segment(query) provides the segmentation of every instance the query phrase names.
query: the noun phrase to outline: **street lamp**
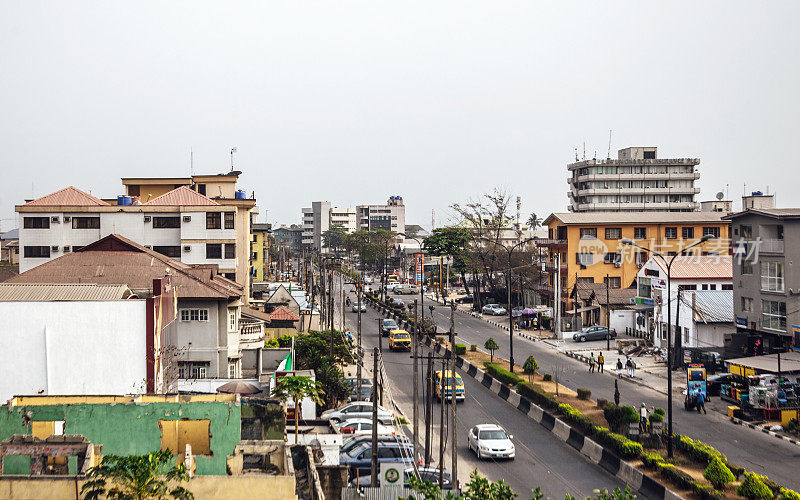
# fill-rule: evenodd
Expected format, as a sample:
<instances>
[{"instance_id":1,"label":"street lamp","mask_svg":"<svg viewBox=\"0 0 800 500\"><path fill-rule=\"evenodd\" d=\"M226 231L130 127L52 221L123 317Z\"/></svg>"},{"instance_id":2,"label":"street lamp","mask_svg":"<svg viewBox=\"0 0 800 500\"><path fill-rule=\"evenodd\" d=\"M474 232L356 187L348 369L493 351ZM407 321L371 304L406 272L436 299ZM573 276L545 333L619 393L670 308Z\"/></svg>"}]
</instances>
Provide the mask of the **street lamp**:
<instances>
[{"instance_id":1,"label":"street lamp","mask_svg":"<svg viewBox=\"0 0 800 500\"><path fill-rule=\"evenodd\" d=\"M622 244L639 248L650 252L654 255L660 257L667 267L667 333L667 398L668 434L667 447L668 457L673 458L672 393L672 342L673 330L671 322L671 266L677 256L689 249L715 238L713 235L704 235L700 240L679 250L668 260L663 254L639 245L628 238L621 239Z\"/></svg>"},{"instance_id":2,"label":"street lamp","mask_svg":"<svg viewBox=\"0 0 800 500\"><path fill-rule=\"evenodd\" d=\"M420 325L424 325L424 265L423 261L423 276L422 283L420 283L420 308L422 312L420 320ZM422 242L417 238L406 234L402 232L396 233L406 238L415 240L419 246L421 253L422 251Z\"/></svg>"},{"instance_id":3,"label":"street lamp","mask_svg":"<svg viewBox=\"0 0 800 500\"><path fill-rule=\"evenodd\" d=\"M510 354L509 358L510 372L513 373L514 369L513 342L513 319L512 312L511 291L512 253L517 248L537 238L532 237L519 242L511 247L507 247L496 241L482 237L480 239L494 244L505 250L508 256L507 281L507 295L509 322L509 344Z\"/></svg>"}]
</instances>

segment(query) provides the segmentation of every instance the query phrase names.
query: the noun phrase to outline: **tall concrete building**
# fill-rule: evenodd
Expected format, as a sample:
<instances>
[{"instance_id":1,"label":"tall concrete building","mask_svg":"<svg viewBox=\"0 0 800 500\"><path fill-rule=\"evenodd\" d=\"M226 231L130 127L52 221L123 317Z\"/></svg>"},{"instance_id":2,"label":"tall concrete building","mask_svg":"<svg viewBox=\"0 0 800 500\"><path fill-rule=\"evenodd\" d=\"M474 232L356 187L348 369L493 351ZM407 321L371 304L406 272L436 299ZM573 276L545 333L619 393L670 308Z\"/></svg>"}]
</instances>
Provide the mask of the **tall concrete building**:
<instances>
[{"instance_id":1,"label":"tall concrete building","mask_svg":"<svg viewBox=\"0 0 800 500\"><path fill-rule=\"evenodd\" d=\"M322 235L333 226L343 227L348 232L359 230L367 231L381 229L401 233L405 232L405 207L401 196L391 196L385 205L359 205L355 208L336 207L327 201L312 202L311 208L303 208L303 237L302 242L305 247L317 250L322 249L323 243ZM402 237L398 237L398 243L402 242Z\"/></svg>"},{"instance_id":2,"label":"tall concrete building","mask_svg":"<svg viewBox=\"0 0 800 500\"><path fill-rule=\"evenodd\" d=\"M697 158L658 159L656 147L629 147L618 151L618 159L599 160L595 159L578 161L567 166L570 173L568 180L569 212L617 212L666 211L681 212L696 211L700 205L694 200L699 191L695 184L700 175L695 168L701 161Z\"/></svg>"}]
</instances>

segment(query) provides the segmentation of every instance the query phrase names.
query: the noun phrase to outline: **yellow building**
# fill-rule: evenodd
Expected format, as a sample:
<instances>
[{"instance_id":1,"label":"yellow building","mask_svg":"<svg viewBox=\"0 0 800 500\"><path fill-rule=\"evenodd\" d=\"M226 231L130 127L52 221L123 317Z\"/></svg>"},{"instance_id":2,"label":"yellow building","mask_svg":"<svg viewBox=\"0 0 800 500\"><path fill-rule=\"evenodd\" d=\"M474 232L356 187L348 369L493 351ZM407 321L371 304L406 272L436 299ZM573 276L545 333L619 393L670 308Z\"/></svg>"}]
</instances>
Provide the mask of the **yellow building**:
<instances>
[{"instance_id":1,"label":"yellow building","mask_svg":"<svg viewBox=\"0 0 800 500\"><path fill-rule=\"evenodd\" d=\"M251 241L251 254L250 258L251 272L253 282L260 282L267 281L269 272L270 261L269 258L270 238L269 237L271 225L264 223L253 223L251 229L252 234Z\"/></svg>"},{"instance_id":2,"label":"yellow building","mask_svg":"<svg viewBox=\"0 0 800 500\"><path fill-rule=\"evenodd\" d=\"M688 254L707 255L730 253L730 235L728 222L722 219L722 212L592 212L588 213L553 213L543 222L548 231L548 239L536 241L538 246L547 249L547 261L544 267L550 273L549 286L539 290L547 303L552 306L556 276L560 277L559 285L563 312L572 309L570 295L576 284L603 283L608 280L611 288L627 288L633 284L638 271L650 257L650 252L622 243L622 239L630 239L637 245L670 257L695 242L705 235L710 234L717 237L688 250Z\"/></svg>"}]
</instances>

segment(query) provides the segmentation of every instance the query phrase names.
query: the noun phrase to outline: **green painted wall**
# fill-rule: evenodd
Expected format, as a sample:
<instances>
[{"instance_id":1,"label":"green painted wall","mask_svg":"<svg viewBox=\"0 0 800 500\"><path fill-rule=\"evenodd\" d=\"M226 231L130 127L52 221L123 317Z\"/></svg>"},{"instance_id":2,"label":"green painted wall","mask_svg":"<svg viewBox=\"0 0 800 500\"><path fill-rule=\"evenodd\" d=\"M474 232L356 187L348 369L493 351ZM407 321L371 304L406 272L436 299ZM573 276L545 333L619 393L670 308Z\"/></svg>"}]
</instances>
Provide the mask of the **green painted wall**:
<instances>
[{"instance_id":1,"label":"green painted wall","mask_svg":"<svg viewBox=\"0 0 800 500\"><path fill-rule=\"evenodd\" d=\"M226 457L233 454L235 446L241 440L241 409L238 404L223 402L193 402L188 403L146 403L90 404L0 407L0 440L5 440L15 434L31 434L31 426L24 423L23 416L30 410L33 421L65 421L65 434L77 434L85 436L91 443L103 445L102 454L130 455L146 453L159 450L161 445L161 431L158 425L159 420L210 419L210 440L211 456L196 456L198 475L226 475ZM29 474L27 461L7 457L4 469L4 474Z\"/></svg>"}]
</instances>

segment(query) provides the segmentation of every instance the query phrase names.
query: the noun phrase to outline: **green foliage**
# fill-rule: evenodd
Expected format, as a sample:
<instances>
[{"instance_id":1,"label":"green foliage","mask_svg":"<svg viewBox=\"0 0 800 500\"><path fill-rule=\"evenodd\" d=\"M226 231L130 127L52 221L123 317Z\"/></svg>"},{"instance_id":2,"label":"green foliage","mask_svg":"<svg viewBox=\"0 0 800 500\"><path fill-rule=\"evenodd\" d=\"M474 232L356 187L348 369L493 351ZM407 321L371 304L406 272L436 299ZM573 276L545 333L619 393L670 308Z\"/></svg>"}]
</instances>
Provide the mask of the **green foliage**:
<instances>
[{"instance_id":1,"label":"green foliage","mask_svg":"<svg viewBox=\"0 0 800 500\"><path fill-rule=\"evenodd\" d=\"M543 374L543 381L552 381L552 376L550 373L547 373Z\"/></svg>"},{"instance_id":2,"label":"green foliage","mask_svg":"<svg viewBox=\"0 0 800 500\"><path fill-rule=\"evenodd\" d=\"M595 436L600 443L610 447L623 459L634 459L641 455L643 449L642 445L623 436L612 432L609 429L601 427L595 427Z\"/></svg>"},{"instance_id":3,"label":"green foliage","mask_svg":"<svg viewBox=\"0 0 800 500\"><path fill-rule=\"evenodd\" d=\"M469 350L472 352L476 352L477 350L477 345L475 344L471 344Z\"/></svg>"},{"instance_id":4,"label":"green foliage","mask_svg":"<svg viewBox=\"0 0 800 500\"><path fill-rule=\"evenodd\" d=\"M431 235L426 238L423 242L423 247L430 255L439 256L451 256L453 259L452 270L456 273L460 273L467 270L467 252L471 238L469 232L465 229L461 227L445 227L434 229Z\"/></svg>"},{"instance_id":5,"label":"green foliage","mask_svg":"<svg viewBox=\"0 0 800 500\"><path fill-rule=\"evenodd\" d=\"M523 372L529 375L529 383L531 380L531 376L535 375L536 371L540 368L534 356L528 356L523 365Z\"/></svg>"},{"instance_id":6,"label":"green foliage","mask_svg":"<svg viewBox=\"0 0 800 500\"><path fill-rule=\"evenodd\" d=\"M778 500L800 500L800 494L792 490L782 488L780 491L780 495L778 496Z\"/></svg>"},{"instance_id":7,"label":"green foliage","mask_svg":"<svg viewBox=\"0 0 800 500\"><path fill-rule=\"evenodd\" d=\"M322 233L322 241L323 247L330 249L337 253L346 249L347 232L343 227L334 225Z\"/></svg>"},{"instance_id":8,"label":"green foliage","mask_svg":"<svg viewBox=\"0 0 800 500\"><path fill-rule=\"evenodd\" d=\"M559 404L558 409L565 421L575 426L585 434L590 435L594 433L595 426L593 421L584 415L578 410L567 404Z\"/></svg>"},{"instance_id":9,"label":"green foliage","mask_svg":"<svg viewBox=\"0 0 800 500\"><path fill-rule=\"evenodd\" d=\"M491 363L485 363L484 363L487 373L502 383L512 386L524 381L522 378L511 372Z\"/></svg>"},{"instance_id":10,"label":"green foliage","mask_svg":"<svg viewBox=\"0 0 800 500\"><path fill-rule=\"evenodd\" d=\"M537 405L550 410L554 410L558 408L558 404L551 394L547 393L542 387L534 383L523 382L517 384L517 392L522 396L528 399Z\"/></svg>"},{"instance_id":11,"label":"green foliage","mask_svg":"<svg viewBox=\"0 0 800 500\"><path fill-rule=\"evenodd\" d=\"M660 415L663 417L665 414L665 410L662 408L655 408L653 413L656 414Z\"/></svg>"},{"instance_id":12,"label":"green foliage","mask_svg":"<svg viewBox=\"0 0 800 500\"><path fill-rule=\"evenodd\" d=\"M656 468L657 464L665 461L662 456L656 453L648 452L644 452L640 457L645 467L652 469Z\"/></svg>"},{"instance_id":13,"label":"green foliage","mask_svg":"<svg viewBox=\"0 0 800 500\"><path fill-rule=\"evenodd\" d=\"M455 354L460 356L466 354L466 345L457 343L454 347L455 353Z\"/></svg>"},{"instance_id":14,"label":"green foliage","mask_svg":"<svg viewBox=\"0 0 800 500\"><path fill-rule=\"evenodd\" d=\"M745 478L741 484L736 488L736 493L750 500L767 500L773 498L773 491L761 480L761 476L749 472L745 474Z\"/></svg>"},{"instance_id":15,"label":"green foliage","mask_svg":"<svg viewBox=\"0 0 800 500\"><path fill-rule=\"evenodd\" d=\"M301 400L307 397L312 399L318 404L322 404L321 395L321 387L320 383L313 380L309 377L303 376L285 376L277 378L276 385L272 392L271 396L281 399L285 404L291 398L295 404L295 433L296 443L299 430L299 420L301 417Z\"/></svg>"},{"instance_id":16,"label":"green foliage","mask_svg":"<svg viewBox=\"0 0 800 500\"><path fill-rule=\"evenodd\" d=\"M735 477L719 457L714 457L709 464L702 476L707 479L714 487L719 490L724 489L727 484L734 481Z\"/></svg>"},{"instance_id":17,"label":"green foliage","mask_svg":"<svg viewBox=\"0 0 800 500\"><path fill-rule=\"evenodd\" d=\"M189 477L183 464L175 466L175 458L171 451L166 450L140 455L119 456L115 455L104 455L100 464L90 469L87 473L88 481L80 488L84 499L94 500L104 498L121 500L134 499L161 499L170 498L184 500L194 498L193 494L181 486L173 484L188 481Z\"/></svg>"},{"instance_id":18,"label":"green foliage","mask_svg":"<svg viewBox=\"0 0 800 500\"><path fill-rule=\"evenodd\" d=\"M620 432L624 430L627 424L632 423L636 423L640 420L634 408L630 406L620 406L610 403L603 408L605 418L612 430L616 432Z\"/></svg>"},{"instance_id":19,"label":"green foliage","mask_svg":"<svg viewBox=\"0 0 800 500\"><path fill-rule=\"evenodd\" d=\"M589 389L581 388L577 388L576 390L578 399L585 400L589 400L591 395L591 391Z\"/></svg>"},{"instance_id":20,"label":"green foliage","mask_svg":"<svg viewBox=\"0 0 800 500\"><path fill-rule=\"evenodd\" d=\"M531 213L528 219L527 220L527 224L529 227L529 229L534 230L538 228L542 223L542 219L538 217L535 213Z\"/></svg>"},{"instance_id":21,"label":"green foliage","mask_svg":"<svg viewBox=\"0 0 800 500\"><path fill-rule=\"evenodd\" d=\"M689 455L695 461L705 465L709 464L714 458L718 457L725 463L727 463L727 458L722 454L712 447L706 444L696 440L694 440L686 436L680 436L678 443L678 447Z\"/></svg>"},{"instance_id":22,"label":"green foliage","mask_svg":"<svg viewBox=\"0 0 800 500\"><path fill-rule=\"evenodd\" d=\"M279 343L277 338L272 338L265 341L265 347L268 348L276 348L280 347Z\"/></svg>"},{"instance_id":23,"label":"green foliage","mask_svg":"<svg viewBox=\"0 0 800 500\"><path fill-rule=\"evenodd\" d=\"M664 416L654 412L649 417L649 421L651 424L654 423L658 423L663 422Z\"/></svg>"},{"instance_id":24,"label":"green foliage","mask_svg":"<svg viewBox=\"0 0 800 500\"><path fill-rule=\"evenodd\" d=\"M726 498L725 495L710 486L700 483L696 481L694 487L695 492L701 500L722 500Z\"/></svg>"},{"instance_id":25,"label":"green foliage","mask_svg":"<svg viewBox=\"0 0 800 500\"><path fill-rule=\"evenodd\" d=\"M657 469L662 476L676 485L681 489L686 490L695 490L695 480L688 474L682 471L672 464L664 462L660 462L656 466Z\"/></svg>"},{"instance_id":26,"label":"green foliage","mask_svg":"<svg viewBox=\"0 0 800 500\"><path fill-rule=\"evenodd\" d=\"M595 497L587 497L587 500L633 500L637 497L630 490L630 488L627 484L624 490L620 490L620 487L615 488L613 492L609 492L607 489L593 491ZM566 498L568 499L572 497L568 494L567 494Z\"/></svg>"},{"instance_id":27,"label":"green foliage","mask_svg":"<svg viewBox=\"0 0 800 500\"><path fill-rule=\"evenodd\" d=\"M481 476L476 469L470 474L470 480L462 489L460 498L468 500L512 500L518 496L505 483L503 478L496 482L492 482ZM454 500L452 492L442 494L439 488L433 483L429 481L423 481L413 477L409 479L409 485L415 493L421 494L424 500ZM399 500L417 500L412 495ZM540 489L534 490L534 499L540 499L535 495Z\"/></svg>"},{"instance_id":28,"label":"green foliage","mask_svg":"<svg viewBox=\"0 0 800 500\"><path fill-rule=\"evenodd\" d=\"M485 342L484 347L485 349L489 350L491 354L490 359L493 364L493 355L494 351L500 348L500 347L492 337L491 337Z\"/></svg>"}]
</instances>

